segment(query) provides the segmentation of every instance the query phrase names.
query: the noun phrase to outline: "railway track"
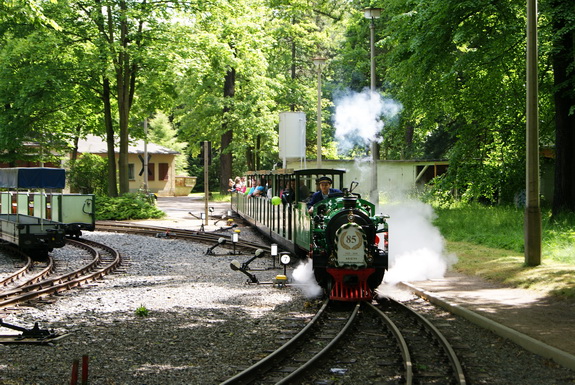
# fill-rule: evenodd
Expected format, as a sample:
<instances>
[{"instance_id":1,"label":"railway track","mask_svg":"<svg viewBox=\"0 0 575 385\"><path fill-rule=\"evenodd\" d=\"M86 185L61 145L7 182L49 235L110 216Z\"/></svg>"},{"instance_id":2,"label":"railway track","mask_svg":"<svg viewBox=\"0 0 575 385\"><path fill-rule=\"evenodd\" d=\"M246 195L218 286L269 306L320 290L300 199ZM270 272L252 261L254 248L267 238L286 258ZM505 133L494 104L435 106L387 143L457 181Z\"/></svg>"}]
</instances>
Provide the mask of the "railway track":
<instances>
[{"instance_id":1,"label":"railway track","mask_svg":"<svg viewBox=\"0 0 575 385\"><path fill-rule=\"evenodd\" d=\"M96 224L96 231L119 232L142 235L152 236L160 238L172 238L183 239L208 244L212 246L220 242L219 246L229 248L234 247L238 250L249 253L253 253L257 248L269 252L271 246L263 244L239 239L234 245L231 234L227 234L220 232L206 232L193 230L136 224L124 222L104 221L98 221ZM234 230L231 226L223 230Z\"/></svg>"},{"instance_id":2,"label":"railway track","mask_svg":"<svg viewBox=\"0 0 575 385\"><path fill-rule=\"evenodd\" d=\"M466 383L462 368L454 351L440 332L423 317L400 304L393 301L382 307L367 303L357 303L343 311L341 306L331 306L327 300L314 317L296 334L279 348L248 368L224 381L222 385L242 384L341 383L332 379L340 376L342 383L355 381L359 383L363 382L415 384L414 383L462 385Z\"/></svg>"},{"instance_id":3,"label":"railway track","mask_svg":"<svg viewBox=\"0 0 575 385\"><path fill-rule=\"evenodd\" d=\"M0 280L0 286L7 287L14 284L20 280L31 274L35 267L33 260L29 255L23 253L14 246L7 243L0 245L2 250L3 250L8 254L19 261L23 262L23 266L14 271L9 271L9 270L2 272ZM47 276L53 269L54 264L53 259L49 256L46 262L46 267L38 273L34 274L34 278L27 278L28 281L35 279L42 279L42 277Z\"/></svg>"},{"instance_id":4,"label":"railway track","mask_svg":"<svg viewBox=\"0 0 575 385\"><path fill-rule=\"evenodd\" d=\"M66 244L82 250L90 255L89 261L76 268L54 277L54 270L55 262L50 255L45 266L37 273L30 274L30 261L22 268L2 280L14 284L0 291L0 308L16 305L22 302L55 294L98 279L118 268L122 260L120 254L112 248L96 242L85 240L74 240L68 239Z\"/></svg>"}]
</instances>

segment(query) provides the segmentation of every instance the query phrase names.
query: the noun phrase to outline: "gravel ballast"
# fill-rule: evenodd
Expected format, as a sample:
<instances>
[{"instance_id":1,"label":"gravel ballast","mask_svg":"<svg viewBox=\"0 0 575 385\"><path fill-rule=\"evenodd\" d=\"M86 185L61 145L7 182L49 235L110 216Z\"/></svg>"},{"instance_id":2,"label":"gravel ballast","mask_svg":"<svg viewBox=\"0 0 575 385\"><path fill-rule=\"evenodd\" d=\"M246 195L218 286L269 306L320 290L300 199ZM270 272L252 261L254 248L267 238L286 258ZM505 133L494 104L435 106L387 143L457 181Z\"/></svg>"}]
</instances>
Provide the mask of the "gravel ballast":
<instances>
[{"instance_id":1,"label":"gravel ballast","mask_svg":"<svg viewBox=\"0 0 575 385\"><path fill-rule=\"evenodd\" d=\"M306 316L314 311L309 301L295 288L278 288L271 285L245 285L246 276L230 269L229 264L234 258L244 262L250 256L204 255L208 245L172 239L161 239L143 236L94 232L84 236L89 239L109 245L119 250L126 261L120 271L100 281L13 311L0 310L1 318L6 322L29 327L36 321L42 326L68 335L51 345L0 345L0 384L26 384L58 385L69 383L73 360L89 356L89 384L216 384L236 373L238 368L248 366L263 356L265 351L276 348L284 319L289 316ZM512 344L461 320L463 343L469 345L480 364L470 366L471 384L573 384L573 373L559 367ZM262 281L269 281L282 270L266 270L253 272ZM268 260L255 260L251 267L263 267L272 265ZM54 251L55 258L66 258L68 247ZM148 310L148 316L138 316L135 310L141 307ZM341 378L338 383L361 383ZM215 252L228 252L218 248Z\"/></svg>"}]
</instances>

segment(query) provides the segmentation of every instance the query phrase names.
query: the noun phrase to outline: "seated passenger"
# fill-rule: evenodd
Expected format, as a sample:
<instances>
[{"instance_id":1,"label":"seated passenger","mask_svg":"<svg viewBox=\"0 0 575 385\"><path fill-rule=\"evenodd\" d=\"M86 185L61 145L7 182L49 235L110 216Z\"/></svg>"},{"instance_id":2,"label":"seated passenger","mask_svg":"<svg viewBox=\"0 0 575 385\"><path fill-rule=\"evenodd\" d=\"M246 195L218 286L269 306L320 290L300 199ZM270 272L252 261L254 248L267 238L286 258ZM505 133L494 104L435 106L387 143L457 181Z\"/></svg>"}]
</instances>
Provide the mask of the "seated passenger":
<instances>
[{"instance_id":1,"label":"seated passenger","mask_svg":"<svg viewBox=\"0 0 575 385\"><path fill-rule=\"evenodd\" d=\"M232 192L240 192L241 187L240 180L240 176L236 177L231 188L227 191ZM231 182L231 179L230 180Z\"/></svg>"},{"instance_id":2,"label":"seated passenger","mask_svg":"<svg viewBox=\"0 0 575 385\"><path fill-rule=\"evenodd\" d=\"M248 195L248 197L252 197L265 195L265 188L260 179L257 179L254 187L252 191L251 189L250 192Z\"/></svg>"},{"instance_id":3,"label":"seated passenger","mask_svg":"<svg viewBox=\"0 0 575 385\"><path fill-rule=\"evenodd\" d=\"M246 179L243 175L240 179L240 189L239 187L238 192L243 193L245 193L247 189L246 180Z\"/></svg>"},{"instance_id":4,"label":"seated passenger","mask_svg":"<svg viewBox=\"0 0 575 385\"><path fill-rule=\"evenodd\" d=\"M338 193L342 192L338 189L331 188L332 182L331 178L326 176L322 176L317 180L320 190L314 193L307 204L309 214L313 211L313 205L323 200L328 198L329 194Z\"/></svg>"},{"instance_id":5,"label":"seated passenger","mask_svg":"<svg viewBox=\"0 0 575 385\"><path fill-rule=\"evenodd\" d=\"M285 189L281 192L281 198L283 203L286 204L291 204L293 201L295 197L295 180L290 180L286 185Z\"/></svg>"}]
</instances>

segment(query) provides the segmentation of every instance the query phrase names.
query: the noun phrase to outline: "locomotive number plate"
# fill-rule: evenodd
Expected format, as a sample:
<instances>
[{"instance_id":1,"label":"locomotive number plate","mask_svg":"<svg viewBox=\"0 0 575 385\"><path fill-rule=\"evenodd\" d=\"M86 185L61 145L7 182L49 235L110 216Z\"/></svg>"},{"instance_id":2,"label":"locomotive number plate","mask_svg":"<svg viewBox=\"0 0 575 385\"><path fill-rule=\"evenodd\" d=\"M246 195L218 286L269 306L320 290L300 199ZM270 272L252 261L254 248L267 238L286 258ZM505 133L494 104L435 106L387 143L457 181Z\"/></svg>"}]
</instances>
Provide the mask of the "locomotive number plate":
<instances>
[{"instance_id":1,"label":"locomotive number plate","mask_svg":"<svg viewBox=\"0 0 575 385\"><path fill-rule=\"evenodd\" d=\"M357 227L355 226L341 227L337 233L337 238L338 248L337 257L339 265L345 264L360 265L364 265L364 233Z\"/></svg>"}]
</instances>

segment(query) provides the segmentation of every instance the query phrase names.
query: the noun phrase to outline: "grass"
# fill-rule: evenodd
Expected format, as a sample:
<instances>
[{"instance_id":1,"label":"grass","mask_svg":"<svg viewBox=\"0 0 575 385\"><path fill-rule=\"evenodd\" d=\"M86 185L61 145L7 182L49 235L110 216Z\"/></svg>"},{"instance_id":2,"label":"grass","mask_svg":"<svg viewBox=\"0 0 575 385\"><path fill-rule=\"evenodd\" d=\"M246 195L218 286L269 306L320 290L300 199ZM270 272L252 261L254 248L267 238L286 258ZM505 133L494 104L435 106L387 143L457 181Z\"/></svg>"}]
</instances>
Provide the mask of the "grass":
<instances>
[{"instance_id":1,"label":"grass","mask_svg":"<svg viewBox=\"0 0 575 385\"><path fill-rule=\"evenodd\" d=\"M458 271L470 275L477 275L491 281L505 284L511 286L538 290L563 299L575 299L575 215L568 215L552 220L549 212L542 212L542 250L541 265L533 267L526 266L523 252L524 236L523 223L524 211L511 207L499 207L468 206L454 209L436 209L437 217L435 223L447 241L448 251L458 254L459 261L453 268Z\"/></svg>"}]
</instances>

